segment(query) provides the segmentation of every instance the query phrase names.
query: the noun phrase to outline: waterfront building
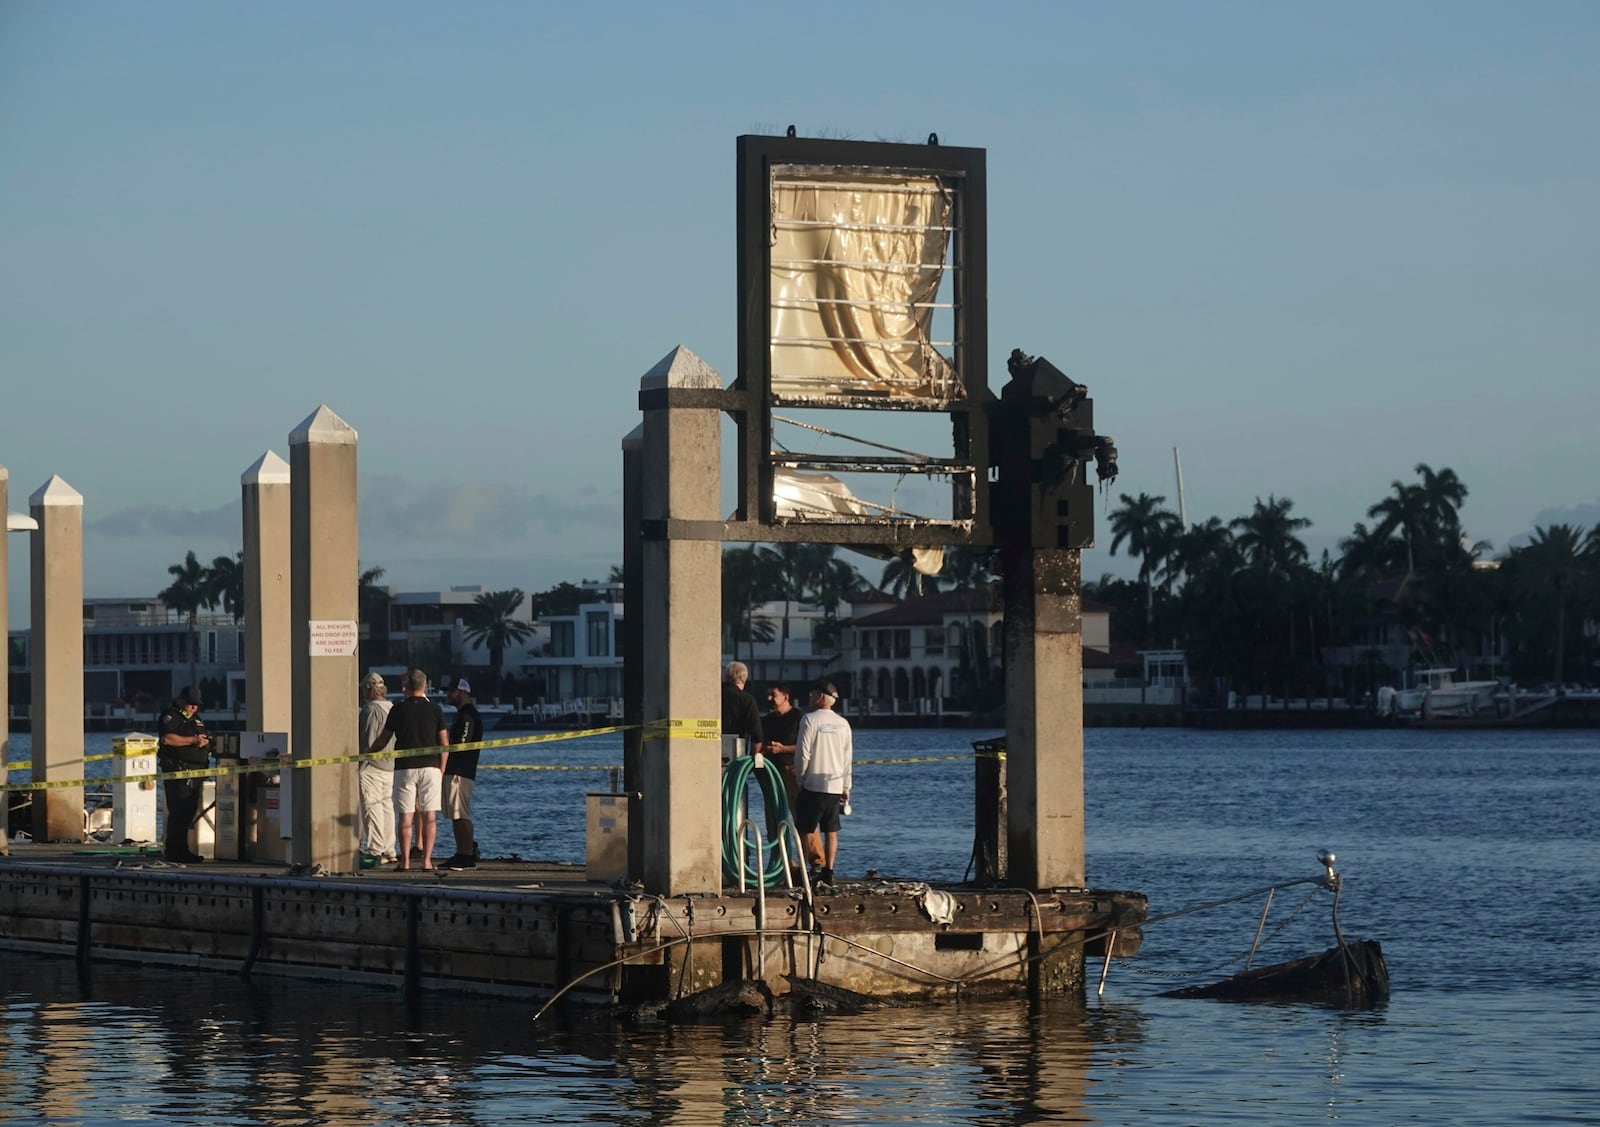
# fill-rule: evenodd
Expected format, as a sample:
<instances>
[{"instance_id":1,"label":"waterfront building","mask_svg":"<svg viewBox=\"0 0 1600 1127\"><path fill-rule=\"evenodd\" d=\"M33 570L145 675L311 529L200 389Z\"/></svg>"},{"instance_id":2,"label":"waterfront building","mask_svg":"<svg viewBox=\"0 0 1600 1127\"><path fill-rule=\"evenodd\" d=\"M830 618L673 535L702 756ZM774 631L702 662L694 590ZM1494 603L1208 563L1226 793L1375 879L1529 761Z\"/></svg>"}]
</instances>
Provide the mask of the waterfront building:
<instances>
[{"instance_id":1,"label":"waterfront building","mask_svg":"<svg viewBox=\"0 0 1600 1127\"><path fill-rule=\"evenodd\" d=\"M551 719L564 715L621 716L622 674L621 632L623 620L623 590L621 582L586 582L580 585L592 601L580 604L573 613L541 616L538 639L530 641L514 663L525 707L536 707Z\"/></svg>"},{"instance_id":2,"label":"waterfront building","mask_svg":"<svg viewBox=\"0 0 1600 1127\"><path fill-rule=\"evenodd\" d=\"M197 612L192 628L187 616L171 611L155 597L121 596L83 599L84 657L84 698L89 720L131 719L156 714L185 684L197 683L205 694L208 708L236 712L243 704L244 627L229 614L205 611ZM29 629L11 630L8 652L12 716L26 718L31 695L31 641Z\"/></svg>"}]
</instances>

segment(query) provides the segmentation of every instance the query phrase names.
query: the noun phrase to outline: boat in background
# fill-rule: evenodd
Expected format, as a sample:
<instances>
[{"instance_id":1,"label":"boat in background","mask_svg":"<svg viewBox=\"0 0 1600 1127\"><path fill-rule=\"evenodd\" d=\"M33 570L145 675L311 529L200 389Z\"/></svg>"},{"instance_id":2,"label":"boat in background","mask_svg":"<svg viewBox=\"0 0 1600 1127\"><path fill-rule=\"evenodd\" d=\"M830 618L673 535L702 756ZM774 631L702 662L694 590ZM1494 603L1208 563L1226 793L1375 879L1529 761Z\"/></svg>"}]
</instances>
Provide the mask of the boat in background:
<instances>
[{"instance_id":1,"label":"boat in background","mask_svg":"<svg viewBox=\"0 0 1600 1127\"><path fill-rule=\"evenodd\" d=\"M1412 675L1412 686L1397 690L1387 686L1379 690L1375 701L1379 715L1401 718L1420 718L1495 715L1497 711L1495 695L1502 687L1499 681L1456 681L1454 667L1417 668Z\"/></svg>"}]
</instances>

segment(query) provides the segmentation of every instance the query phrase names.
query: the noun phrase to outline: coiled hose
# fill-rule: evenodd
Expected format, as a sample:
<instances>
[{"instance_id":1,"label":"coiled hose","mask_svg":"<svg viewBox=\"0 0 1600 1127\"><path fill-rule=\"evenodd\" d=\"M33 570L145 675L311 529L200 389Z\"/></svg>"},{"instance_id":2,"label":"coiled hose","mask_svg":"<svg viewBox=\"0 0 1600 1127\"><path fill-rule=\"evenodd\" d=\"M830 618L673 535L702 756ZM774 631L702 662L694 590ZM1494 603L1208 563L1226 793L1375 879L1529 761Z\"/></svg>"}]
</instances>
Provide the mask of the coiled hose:
<instances>
[{"instance_id":1,"label":"coiled hose","mask_svg":"<svg viewBox=\"0 0 1600 1127\"><path fill-rule=\"evenodd\" d=\"M739 826L744 817L746 792L753 772L760 787L766 816L763 845L753 865L745 858L744 882L748 887L758 883L769 889L784 882L786 875L782 852L777 846L780 826L790 818L787 794L781 772L771 759L761 756L762 770L755 772L756 756L740 756L733 759L724 767L721 790L723 871L725 879L734 886L740 882L741 849Z\"/></svg>"}]
</instances>

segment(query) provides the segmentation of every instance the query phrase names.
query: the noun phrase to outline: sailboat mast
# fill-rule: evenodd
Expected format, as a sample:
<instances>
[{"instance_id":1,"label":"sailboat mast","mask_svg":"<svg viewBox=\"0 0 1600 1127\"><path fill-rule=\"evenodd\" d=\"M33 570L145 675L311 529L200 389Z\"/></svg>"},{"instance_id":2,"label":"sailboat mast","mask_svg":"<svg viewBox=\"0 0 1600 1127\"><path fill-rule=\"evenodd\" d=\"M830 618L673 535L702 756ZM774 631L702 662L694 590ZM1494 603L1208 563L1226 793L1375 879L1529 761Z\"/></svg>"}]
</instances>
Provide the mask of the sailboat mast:
<instances>
[{"instance_id":1,"label":"sailboat mast","mask_svg":"<svg viewBox=\"0 0 1600 1127\"><path fill-rule=\"evenodd\" d=\"M1180 526L1180 531L1187 531L1189 527L1186 496L1184 486L1180 452L1179 447L1174 446L1173 450L1176 481L1176 487Z\"/></svg>"}]
</instances>

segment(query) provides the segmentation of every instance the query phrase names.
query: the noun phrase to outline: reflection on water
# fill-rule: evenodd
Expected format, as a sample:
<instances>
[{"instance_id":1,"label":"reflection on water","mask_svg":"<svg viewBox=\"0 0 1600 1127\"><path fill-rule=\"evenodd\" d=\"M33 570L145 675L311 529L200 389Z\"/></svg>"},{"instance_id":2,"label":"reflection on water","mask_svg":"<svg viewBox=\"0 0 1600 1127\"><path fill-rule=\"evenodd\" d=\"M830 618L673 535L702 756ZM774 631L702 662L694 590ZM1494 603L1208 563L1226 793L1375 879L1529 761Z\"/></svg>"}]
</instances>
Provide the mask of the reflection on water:
<instances>
[{"instance_id":1,"label":"reflection on water","mask_svg":"<svg viewBox=\"0 0 1600 1127\"><path fill-rule=\"evenodd\" d=\"M547 1026L533 1027L528 1008L510 1002L429 998L413 1008L387 991L277 983L253 986L227 976L99 965L84 982L69 959L8 958L0 972L7 1016L0 1037L0 1108L55 1123L85 1123L121 1117L166 1123L389 1124L639 1123L894 1123L913 1115L930 1122L1086 1122L1086 1079L1095 1044L1129 1046L1140 1040L1140 1015L1058 1002L1040 1008L1014 1002L887 1010L824 1020L750 1020L724 1025L622 1027L569 1011Z\"/></svg>"},{"instance_id":2,"label":"reflection on water","mask_svg":"<svg viewBox=\"0 0 1600 1127\"><path fill-rule=\"evenodd\" d=\"M1316 848L1335 848L1347 883L1340 916L1347 933L1382 940L1395 986L1388 1006L1355 1014L1315 1006L1234 1005L1160 998L1179 971L1229 972L1251 943L1259 901L1151 927L1140 959L1113 967L1105 997L1076 1003L991 1002L695 1027L609 1025L581 1012L558 1012L533 1025L533 1004L431 996L412 1009L391 992L262 978L253 986L221 974L97 965L83 984L70 961L0 952L0 1120L61 1125L124 1121L231 1124L747 1124L1280 1123L1294 1120L1479 1124L1600 1121L1592 1059L1600 1048L1600 907L1589 857L1600 832L1600 753L1593 733L1213 733L1091 730L1087 759L1090 878L1099 885L1146 891L1157 914L1313 871ZM959 878L970 853L970 760L858 769L856 811L843 839L842 870ZM566 860L582 859L582 794L595 780L509 771L483 781L485 849ZM957 754L975 732L861 732L862 756ZM1264 949L1260 962L1306 954L1331 942L1328 898L1322 895ZM594 740L581 747L528 751L526 761L612 762L618 749ZM1294 911L1300 892L1280 892L1271 930Z\"/></svg>"}]
</instances>

